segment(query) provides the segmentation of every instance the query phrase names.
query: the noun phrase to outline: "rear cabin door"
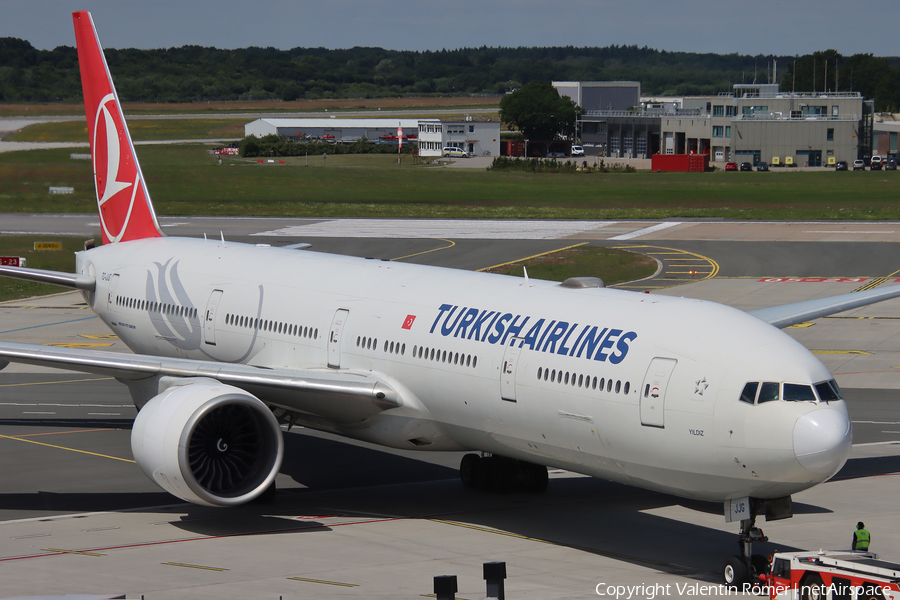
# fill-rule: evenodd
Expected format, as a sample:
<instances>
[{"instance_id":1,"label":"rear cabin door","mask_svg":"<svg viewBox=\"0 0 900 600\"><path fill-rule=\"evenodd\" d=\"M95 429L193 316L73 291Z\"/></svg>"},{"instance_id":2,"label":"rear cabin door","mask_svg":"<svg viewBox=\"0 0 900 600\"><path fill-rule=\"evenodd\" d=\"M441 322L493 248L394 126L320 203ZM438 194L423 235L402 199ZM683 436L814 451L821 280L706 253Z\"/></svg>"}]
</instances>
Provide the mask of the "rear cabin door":
<instances>
[{"instance_id":1,"label":"rear cabin door","mask_svg":"<svg viewBox=\"0 0 900 600\"><path fill-rule=\"evenodd\" d=\"M339 309L336 312L331 325L328 342L328 367L333 368L340 368L341 341L342 331L350 311L346 309Z\"/></svg>"},{"instance_id":2,"label":"rear cabin door","mask_svg":"<svg viewBox=\"0 0 900 600\"><path fill-rule=\"evenodd\" d=\"M656 357L652 361L646 373L641 390L640 411L642 425L663 428L665 425L664 418L666 391L673 370L678 361L674 359Z\"/></svg>"},{"instance_id":3,"label":"rear cabin door","mask_svg":"<svg viewBox=\"0 0 900 600\"><path fill-rule=\"evenodd\" d=\"M520 351L520 345L524 338L510 338L509 344L506 346L501 367L501 399L511 402L516 402L516 373Z\"/></svg>"},{"instance_id":4,"label":"rear cabin door","mask_svg":"<svg viewBox=\"0 0 900 600\"><path fill-rule=\"evenodd\" d=\"M215 328L216 320L216 313L218 305L223 295L223 291L218 289L213 291L209 299L204 318L204 340L207 345L216 345L216 332Z\"/></svg>"}]
</instances>

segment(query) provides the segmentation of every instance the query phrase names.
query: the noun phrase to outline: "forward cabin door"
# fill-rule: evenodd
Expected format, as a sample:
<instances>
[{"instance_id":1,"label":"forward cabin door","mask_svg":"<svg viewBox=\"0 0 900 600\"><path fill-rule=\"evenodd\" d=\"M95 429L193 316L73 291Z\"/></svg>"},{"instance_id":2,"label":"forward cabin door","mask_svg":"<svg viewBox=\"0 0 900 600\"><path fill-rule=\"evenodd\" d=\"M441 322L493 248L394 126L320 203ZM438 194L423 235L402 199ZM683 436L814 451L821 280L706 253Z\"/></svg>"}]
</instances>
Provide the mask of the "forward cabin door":
<instances>
[{"instance_id":1,"label":"forward cabin door","mask_svg":"<svg viewBox=\"0 0 900 600\"><path fill-rule=\"evenodd\" d=\"M107 310L111 311L115 305L115 295L118 282L119 278L119 274L113 274L110 279L108 290L108 301Z\"/></svg>"},{"instance_id":2,"label":"forward cabin door","mask_svg":"<svg viewBox=\"0 0 900 600\"><path fill-rule=\"evenodd\" d=\"M511 338L505 349L501 369L501 399L511 402L516 402L516 373L520 351L520 345L524 338Z\"/></svg>"},{"instance_id":3,"label":"forward cabin door","mask_svg":"<svg viewBox=\"0 0 900 600\"><path fill-rule=\"evenodd\" d=\"M328 367L333 368L340 368L341 341L342 331L350 311L346 309L338 309L331 325L328 342Z\"/></svg>"},{"instance_id":4,"label":"forward cabin door","mask_svg":"<svg viewBox=\"0 0 900 600\"><path fill-rule=\"evenodd\" d=\"M642 425L662 428L665 426L664 417L666 391L673 370L678 361L674 359L656 357L652 361L646 373L640 393L640 412Z\"/></svg>"},{"instance_id":5,"label":"forward cabin door","mask_svg":"<svg viewBox=\"0 0 900 600\"><path fill-rule=\"evenodd\" d=\"M223 291L218 289L213 291L208 301L207 307L204 316L204 340L206 344L216 346L216 332L215 328L217 307L223 295Z\"/></svg>"}]
</instances>

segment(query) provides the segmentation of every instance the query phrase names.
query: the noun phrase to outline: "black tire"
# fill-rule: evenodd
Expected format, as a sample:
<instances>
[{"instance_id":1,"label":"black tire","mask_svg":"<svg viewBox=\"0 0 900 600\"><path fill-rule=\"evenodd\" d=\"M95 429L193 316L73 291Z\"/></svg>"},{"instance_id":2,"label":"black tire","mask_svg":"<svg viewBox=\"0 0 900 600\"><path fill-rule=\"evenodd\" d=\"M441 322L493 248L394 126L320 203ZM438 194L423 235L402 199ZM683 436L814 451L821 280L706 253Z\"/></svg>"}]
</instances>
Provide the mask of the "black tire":
<instances>
[{"instance_id":1,"label":"black tire","mask_svg":"<svg viewBox=\"0 0 900 600\"><path fill-rule=\"evenodd\" d=\"M517 470L515 462L503 457L492 456L489 460L488 478L486 482L486 487L492 491L503 494L513 491L516 487L516 478Z\"/></svg>"},{"instance_id":2,"label":"black tire","mask_svg":"<svg viewBox=\"0 0 900 600\"><path fill-rule=\"evenodd\" d=\"M824 584L822 577L816 573L810 573L801 580L800 596L801 600L825 600L827 594L827 590Z\"/></svg>"},{"instance_id":3,"label":"black tire","mask_svg":"<svg viewBox=\"0 0 900 600\"><path fill-rule=\"evenodd\" d=\"M459 472L461 481L466 488L474 489L481 487L481 481L483 477L483 469L481 457L475 454L466 454L461 461Z\"/></svg>"},{"instance_id":4,"label":"black tire","mask_svg":"<svg viewBox=\"0 0 900 600\"><path fill-rule=\"evenodd\" d=\"M547 469L544 465L529 464L529 474L527 487L527 491L534 493L543 493L547 490L549 478Z\"/></svg>"},{"instance_id":5,"label":"black tire","mask_svg":"<svg viewBox=\"0 0 900 600\"><path fill-rule=\"evenodd\" d=\"M758 554L751 555L751 566L753 571L750 575L757 577L766 573L768 573L769 567L769 563L766 557Z\"/></svg>"},{"instance_id":6,"label":"black tire","mask_svg":"<svg viewBox=\"0 0 900 600\"><path fill-rule=\"evenodd\" d=\"M741 589L745 583L749 583L749 575L748 570L743 558L738 556L731 556L726 560L722 571L724 584L730 589Z\"/></svg>"}]
</instances>

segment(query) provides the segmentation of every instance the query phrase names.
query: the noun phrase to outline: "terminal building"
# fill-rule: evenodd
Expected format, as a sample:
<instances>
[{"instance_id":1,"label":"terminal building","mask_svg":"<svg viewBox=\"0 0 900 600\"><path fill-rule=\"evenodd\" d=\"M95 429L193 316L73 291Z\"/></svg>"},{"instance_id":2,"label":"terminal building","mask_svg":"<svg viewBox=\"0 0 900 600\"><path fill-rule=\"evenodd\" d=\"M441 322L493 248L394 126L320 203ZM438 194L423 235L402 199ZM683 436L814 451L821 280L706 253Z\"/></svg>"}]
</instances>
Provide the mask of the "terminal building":
<instances>
[{"instance_id":1,"label":"terminal building","mask_svg":"<svg viewBox=\"0 0 900 600\"><path fill-rule=\"evenodd\" d=\"M615 157L646 158L653 154L709 154L713 162L767 162L775 166L826 166L870 156L873 152L873 105L856 92L802 93L779 92L777 84L735 84L732 92L711 96L668 98L642 98L632 107L609 109L583 106L585 111L578 124L582 144L588 153ZM558 82L557 89L573 90L572 82ZM879 144L890 148L890 131ZM623 86L632 82L607 82Z\"/></svg>"}]
</instances>

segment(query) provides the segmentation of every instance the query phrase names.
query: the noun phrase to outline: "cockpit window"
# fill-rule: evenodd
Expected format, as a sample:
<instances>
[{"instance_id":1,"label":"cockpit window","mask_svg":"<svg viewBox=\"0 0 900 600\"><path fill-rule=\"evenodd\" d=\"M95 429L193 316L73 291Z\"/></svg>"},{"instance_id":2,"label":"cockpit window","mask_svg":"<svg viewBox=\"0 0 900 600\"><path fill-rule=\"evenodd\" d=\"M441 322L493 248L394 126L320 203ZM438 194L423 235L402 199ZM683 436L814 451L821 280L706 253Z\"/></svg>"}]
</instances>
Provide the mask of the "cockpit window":
<instances>
[{"instance_id":1,"label":"cockpit window","mask_svg":"<svg viewBox=\"0 0 900 600\"><path fill-rule=\"evenodd\" d=\"M777 382L763 382L761 386L758 402L760 404L771 401L778 401L780 398L779 392L780 384Z\"/></svg>"},{"instance_id":2,"label":"cockpit window","mask_svg":"<svg viewBox=\"0 0 900 600\"><path fill-rule=\"evenodd\" d=\"M815 388L819 396L822 401L830 401L843 399L838 388L836 381L831 380L826 382L822 382L815 385Z\"/></svg>"},{"instance_id":3,"label":"cockpit window","mask_svg":"<svg viewBox=\"0 0 900 600\"><path fill-rule=\"evenodd\" d=\"M745 386L740 396L740 400L749 404L754 404L756 396L757 391L759 386L759 382L748 382Z\"/></svg>"},{"instance_id":4,"label":"cockpit window","mask_svg":"<svg viewBox=\"0 0 900 600\"><path fill-rule=\"evenodd\" d=\"M793 383L784 383L784 400L789 401L811 401L815 402L817 399L810 385L797 384Z\"/></svg>"}]
</instances>

